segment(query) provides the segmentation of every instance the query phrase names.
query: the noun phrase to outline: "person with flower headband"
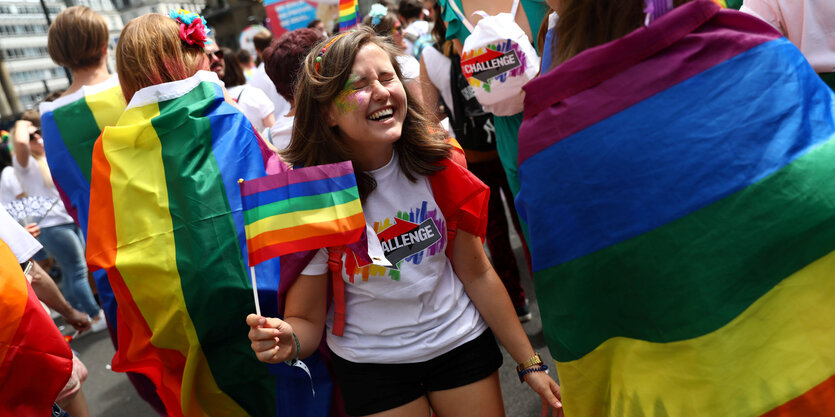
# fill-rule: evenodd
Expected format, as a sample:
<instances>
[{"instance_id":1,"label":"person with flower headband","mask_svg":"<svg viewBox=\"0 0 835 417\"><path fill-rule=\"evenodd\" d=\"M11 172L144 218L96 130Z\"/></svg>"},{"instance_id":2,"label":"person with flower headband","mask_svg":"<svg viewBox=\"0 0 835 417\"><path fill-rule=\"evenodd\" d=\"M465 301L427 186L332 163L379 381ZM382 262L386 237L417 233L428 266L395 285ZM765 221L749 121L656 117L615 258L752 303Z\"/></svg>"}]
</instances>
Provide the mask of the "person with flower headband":
<instances>
[{"instance_id":1,"label":"person with flower headband","mask_svg":"<svg viewBox=\"0 0 835 417\"><path fill-rule=\"evenodd\" d=\"M147 14L131 20L122 30L116 49L117 70L125 99L129 102L137 90L148 86L185 79L200 70L208 70L209 60L204 52L205 45L210 42L203 18L195 13L180 9L169 13L169 17L157 14Z\"/></svg>"},{"instance_id":2,"label":"person with flower headband","mask_svg":"<svg viewBox=\"0 0 835 417\"><path fill-rule=\"evenodd\" d=\"M431 410L440 416L502 416L504 412L497 370L502 360L493 332L517 362L520 381L528 383L543 399L543 414L553 407L562 416L559 387L531 346L503 286L486 257L482 245L486 222L487 187L469 172L449 160L451 149L424 109L402 85L402 75L396 60L399 50L366 26L319 43L304 60L295 93L296 118L290 146L282 155L294 166L310 166L352 160L366 222L369 244L379 243L391 266L358 266L346 252L320 249L287 292L283 319L248 315L251 345L259 360L272 364L313 354L327 326L326 342L332 356L334 373L350 415L401 416L427 416ZM334 291L345 291L328 306L329 267ZM337 302L345 316L334 314Z\"/></svg>"}]
</instances>

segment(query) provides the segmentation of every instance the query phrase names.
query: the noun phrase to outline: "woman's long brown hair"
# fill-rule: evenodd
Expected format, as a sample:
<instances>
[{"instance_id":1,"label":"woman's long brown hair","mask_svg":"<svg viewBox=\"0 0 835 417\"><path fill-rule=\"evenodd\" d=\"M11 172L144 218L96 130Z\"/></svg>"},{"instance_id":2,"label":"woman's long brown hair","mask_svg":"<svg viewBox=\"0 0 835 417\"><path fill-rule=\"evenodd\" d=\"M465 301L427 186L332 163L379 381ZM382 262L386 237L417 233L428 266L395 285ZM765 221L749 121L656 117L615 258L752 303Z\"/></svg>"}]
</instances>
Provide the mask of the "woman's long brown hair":
<instances>
[{"instance_id":1,"label":"woman's long brown hair","mask_svg":"<svg viewBox=\"0 0 835 417\"><path fill-rule=\"evenodd\" d=\"M551 64L552 68L586 50L622 37L642 26L645 18L645 0L560 0L558 15L559 19L555 33L558 41L553 43L553 59ZM678 6L690 0L674 0L674 5Z\"/></svg>"},{"instance_id":2,"label":"woman's long brown hair","mask_svg":"<svg viewBox=\"0 0 835 417\"><path fill-rule=\"evenodd\" d=\"M338 126L330 127L324 115L333 101L343 89L350 75L357 52L367 44L374 44L386 52L399 79L403 79L395 58L400 52L382 37L376 36L372 29L364 27L340 36L327 48L316 71L316 59L318 54L332 38L321 43L312 49L303 62L298 78L295 96L296 113L290 144L282 154L283 158L295 166L308 166L332 163L354 159L351 150L342 138ZM398 156L400 169L410 181L416 181L419 176L428 176L442 168L436 163L449 156L450 147L441 129L429 122L426 111L419 102L411 97L406 88L407 111L400 139L393 144ZM354 162L360 196L363 202L377 184L370 175L360 170Z\"/></svg>"}]
</instances>

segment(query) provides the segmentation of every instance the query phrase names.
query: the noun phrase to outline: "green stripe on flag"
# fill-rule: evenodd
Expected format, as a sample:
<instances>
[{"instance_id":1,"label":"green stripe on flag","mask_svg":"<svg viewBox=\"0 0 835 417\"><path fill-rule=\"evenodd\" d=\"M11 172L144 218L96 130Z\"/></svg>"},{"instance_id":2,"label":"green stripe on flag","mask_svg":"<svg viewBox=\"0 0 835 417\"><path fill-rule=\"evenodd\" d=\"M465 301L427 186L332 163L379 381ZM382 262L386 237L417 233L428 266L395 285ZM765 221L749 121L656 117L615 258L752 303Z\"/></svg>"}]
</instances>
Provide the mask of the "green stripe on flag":
<instances>
[{"instance_id":1,"label":"green stripe on flag","mask_svg":"<svg viewBox=\"0 0 835 417\"><path fill-rule=\"evenodd\" d=\"M295 197L252 208L244 212L245 225L248 225L268 217L299 211L321 209L340 205L355 200L359 200L358 188L354 185L353 187L342 190L309 196Z\"/></svg>"},{"instance_id":2,"label":"green stripe on flag","mask_svg":"<svg viewBox=\"0 0 835 417\"><path fill-rule=\"evenodd\" d=\"M53 111L53 117L66 147L70 153L89 184L91 177L93 147L101 132L97 122L85 99L85 97L74 102L58 108Z\"/></svg>"},{"instance_id":3,"label":"green stripe on flag","mask_svg":"<svg viewBox=\"0 0 835 417\"><path fill-rule=\"evenodd\" d=\"M239 246L236 230L220 172L212 151L212 135L209 118L202 117L214 100L214 85L203 83L179 99L159 103L160 115L152 121L162 144L162 155L176 246L177 265L188 310L194 324L202 348L218 386L252 416L275 416L275 380L268 374L267 367L256 359L246 336L248 329L243 318L254 309L251 288ZM225 410L206 410L223 416ZM191 118L190 123L182 123L185 117ZM188 116L182 115L187 107Z\"/></svg>"},{"instance_id":4,"label":"green stripe on flag","mask_svg":"<svg viewBox=\"0 0 835 417\"><path fill-rule=\"evenodd\" d=\"M830 167L835 159L835 137L768 177L749 187L682 218L632 239L564 264L537 273L534 279L538 296L552 300L541 308L549 345L558 361L565 362L581 358L609 338L621 336L654 342L669 342L697 337L716 330L730 321L786 277L835 249L835 175Z\"/></svg>"}]
</instances>

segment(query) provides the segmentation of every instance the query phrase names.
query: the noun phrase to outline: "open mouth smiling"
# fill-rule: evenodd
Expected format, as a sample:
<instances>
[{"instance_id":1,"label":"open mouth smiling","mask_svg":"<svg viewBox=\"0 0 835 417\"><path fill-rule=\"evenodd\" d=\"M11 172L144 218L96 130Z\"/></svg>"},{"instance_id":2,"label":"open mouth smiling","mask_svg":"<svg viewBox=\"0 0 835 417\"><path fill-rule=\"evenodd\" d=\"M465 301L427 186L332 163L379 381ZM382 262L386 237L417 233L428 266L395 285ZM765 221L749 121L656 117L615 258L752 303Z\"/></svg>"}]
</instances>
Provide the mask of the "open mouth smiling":
<instances>
[{"instance_id":1,"label":"open mouth smiling","mask_svg":"<svg viewBox=\"0 0 835 417\"><path fill-rule=\"evenodd\" d=\"M380 122L378 121L384 121L389 119L393 117L394 112L394 108L392 106L388 106L371 113L367 118L368 120Z\"/></svg>"}]
</instances>

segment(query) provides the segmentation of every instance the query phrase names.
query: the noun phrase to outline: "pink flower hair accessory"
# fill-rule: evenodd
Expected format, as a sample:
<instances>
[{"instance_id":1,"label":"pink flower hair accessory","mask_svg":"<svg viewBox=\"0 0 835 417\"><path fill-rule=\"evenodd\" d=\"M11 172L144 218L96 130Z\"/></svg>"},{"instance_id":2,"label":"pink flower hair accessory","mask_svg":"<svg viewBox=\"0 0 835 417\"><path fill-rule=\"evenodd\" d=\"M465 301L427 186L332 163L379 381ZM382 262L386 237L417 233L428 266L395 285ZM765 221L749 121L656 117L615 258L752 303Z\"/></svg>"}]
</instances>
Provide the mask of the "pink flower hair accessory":
<instances>
[{"instance_id":1,"label":"pink flower hair accessory","mask_svg":"<svg viewBox=\"0 0 835 417\"><path fill-rule=\"evenodd\" d=\"M175 10L171 9L168 15L177 22L179 26L179 35L182 41L189 45L196 45L202 48L209 42L208 35L210 30L206 28L205 19L196 13L181 9Z\"/></svg>"}]
</instances>

